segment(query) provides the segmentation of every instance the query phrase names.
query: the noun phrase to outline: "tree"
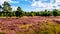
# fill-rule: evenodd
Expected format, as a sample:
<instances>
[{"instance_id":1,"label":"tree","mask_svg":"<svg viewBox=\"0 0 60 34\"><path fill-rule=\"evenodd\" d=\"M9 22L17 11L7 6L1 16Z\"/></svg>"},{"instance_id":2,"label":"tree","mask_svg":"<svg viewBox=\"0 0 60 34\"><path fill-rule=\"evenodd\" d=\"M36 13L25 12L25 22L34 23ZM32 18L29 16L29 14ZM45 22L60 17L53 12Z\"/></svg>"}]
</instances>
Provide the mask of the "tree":
<instances>
[{"instance_id":1,"label":"tree","mask_svg":"<svg viewBox=\"0 0 60 34\"><path fill-rule=\"evenodd\" d=\"M2 7L0 4L0 12L2 8Z\"/></svg>"},{"instance_id":2,"label":"tree","mask_svg":"<svg viewBox=\"0 0 60 34\"><path fill-rule=\"evenodd\" d=\"M18 6L16 13L15 12L17 18L18 17L22 17L23 16L23 12L21 8L19 7Z\"/></svg>"},{"instance_id":3,"label":"tree","mask_svg":"<svg viewBox=\"0 0 60 34\"><path fill-rule=\"evenodd\" d=\"M1 13L2 9L2 6L0 4L0 16L2 15L2 11Z\"/></svg>"},{"instance_id":4,"label":"tree","mask_svg":"<svg viewBox=\"0 0 60 34\"><path fill-rule=\"evenodd\" d=\"M35 16L34 12L32 10L31 15L32 17Z\"/></svg>"},{"instance_id":5,"label":"tree","mask_svg":"<svg viewBox=\"0 0 60 34\"><path fill-rule=\"evenodd\" d=\"M55 17L59 15L59 10L55 9L53 10L53 14Z\"/></svg>"},{"instance_id":6,"label":"tree","mask_svg":"<svg viewBox=\"0 0 60 34\"><path fill-rule=\"evenodd\" d=\"M10 7L9 6L8 13L9 11L8 16L11 17L12 16L12 12L11 14L12 8Z\"/></svg>"},{"instance_id":7,"label":"tree","mask_svg":"<svg viewBox=\"0 0 60 34\"><path fill-rule=\"evenodd\" d=\"M3 5L3 11L6 12L6 17L8 17L8 15L12 14L10 13L12 10L12 9L9 3L5 1Z\"/></svg>"}]
</instances>

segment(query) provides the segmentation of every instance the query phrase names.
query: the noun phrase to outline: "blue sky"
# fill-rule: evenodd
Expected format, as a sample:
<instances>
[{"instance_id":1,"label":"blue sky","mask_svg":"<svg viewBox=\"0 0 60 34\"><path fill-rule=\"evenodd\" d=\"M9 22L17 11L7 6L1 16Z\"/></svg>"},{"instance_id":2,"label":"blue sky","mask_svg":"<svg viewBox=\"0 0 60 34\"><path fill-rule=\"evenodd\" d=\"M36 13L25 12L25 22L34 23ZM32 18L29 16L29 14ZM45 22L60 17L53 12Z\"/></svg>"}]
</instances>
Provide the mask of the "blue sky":
<instances>
[{"instance_id":1,"label":"blue sky","mask_svg":"<svg viewBox=\"0 0 60 34\"><path fill-rule=\"evenodd\" d=\"M10 3L12 8L14 9L12 10L16 10L16 9L19 5L21 7L23 11L42 11L46 9L48 10L59 9L60 9L60 0L0 0L0 5L2 5L4 1L6 1Z\"/></svg>"}]
</instances>

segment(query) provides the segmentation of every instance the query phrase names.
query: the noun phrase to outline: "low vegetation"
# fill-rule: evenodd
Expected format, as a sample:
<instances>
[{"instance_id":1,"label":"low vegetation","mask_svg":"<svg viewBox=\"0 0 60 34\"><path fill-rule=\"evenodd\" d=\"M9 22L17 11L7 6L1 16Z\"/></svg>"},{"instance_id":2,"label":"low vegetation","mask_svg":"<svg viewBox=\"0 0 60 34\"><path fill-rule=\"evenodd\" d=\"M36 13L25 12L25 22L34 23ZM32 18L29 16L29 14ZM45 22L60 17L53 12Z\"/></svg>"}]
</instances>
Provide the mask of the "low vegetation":
<instances>
[{"instance_id":1,"label":"low vegetation","mask_svg":"<svg viewBox=\"0 0 60 34\"><path fill-rule=\"evenodd\" d=\"M35 26L30 26L31 27L31 30L25 31L25 33L24 32L23 33L18 33L18 34L60 34L60 24L54 23L52 25L51 22L47 22L43 24L40 24L38 26L36 25ZM27 27L25 26L25 28ZM37 27L37 28L36 27ZM29 28L30 29L30 28Z\"/></svg>"},{"instance_id":2,"label":"low vegetation","mask_svg":"<svg viewBox=\"0 0 60 34\"><path fill-rule=\"evenodd\" d=\"M60 17L40 17L40 16L35 16L35 17L23 17L23 18L16 19L16 18L9 18L9 19L6 19L6 18L0 18L0 32L1 32L1 34L60 34L60 24L58 22L60 22L58 19L60 19ZM57 20L59 21L57 22ZM55 20L56 20L56 21Z\"/></svg>"}]
</instances>

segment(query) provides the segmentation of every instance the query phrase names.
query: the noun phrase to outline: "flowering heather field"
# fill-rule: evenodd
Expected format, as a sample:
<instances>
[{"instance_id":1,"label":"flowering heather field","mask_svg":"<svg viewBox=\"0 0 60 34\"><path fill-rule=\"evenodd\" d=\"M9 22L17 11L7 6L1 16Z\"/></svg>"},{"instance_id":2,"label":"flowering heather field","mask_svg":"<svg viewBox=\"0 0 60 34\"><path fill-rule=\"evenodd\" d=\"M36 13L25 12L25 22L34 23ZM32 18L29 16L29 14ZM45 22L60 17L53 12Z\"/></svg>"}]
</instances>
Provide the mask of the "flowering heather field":
<instances>
[{"instance_id":1,"label":"flowering heather field","mask_svg":"<svg viewBox=\"0 0 60 34\"><path fill-rule=\"evenodd\" d=\"M39 16L35 16L33 17L27 17L15 18L7 18L9 19L5 18L0 18L0 34L60 34L60 16L56 17L50 16L52 17L43 17Z\"/></svg>"}]
</instances>

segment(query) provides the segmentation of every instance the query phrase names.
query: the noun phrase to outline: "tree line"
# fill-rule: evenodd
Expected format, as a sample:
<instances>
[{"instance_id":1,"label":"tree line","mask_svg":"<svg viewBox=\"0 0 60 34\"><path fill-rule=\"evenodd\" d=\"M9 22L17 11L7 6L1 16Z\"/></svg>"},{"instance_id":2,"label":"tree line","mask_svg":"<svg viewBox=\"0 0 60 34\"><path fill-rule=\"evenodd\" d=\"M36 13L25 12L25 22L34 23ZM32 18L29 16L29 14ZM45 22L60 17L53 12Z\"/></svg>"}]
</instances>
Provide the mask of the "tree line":
<instances>
[{"instance_id":1,"label":"tree line","mask_svg":"<svg viewBox=\"0 0 60 34\"><path fill-rule=\"evenodd\" d=\"M16 17L29 16L56 16L54 17L59 16L60 16L60 11L56 9L55 9L52 11L46 11L48 10L42 11L33 12L35 11L27 12L26 12L21 9L21 7L18 7L16 11L12 11L11 5L7 2L5 1L2 5L2 7L0 4L0 16L6 17L4 16L9 17L16 16ZM2 8L2 12L1 10Z\"/></svg>"}]
</instances>

